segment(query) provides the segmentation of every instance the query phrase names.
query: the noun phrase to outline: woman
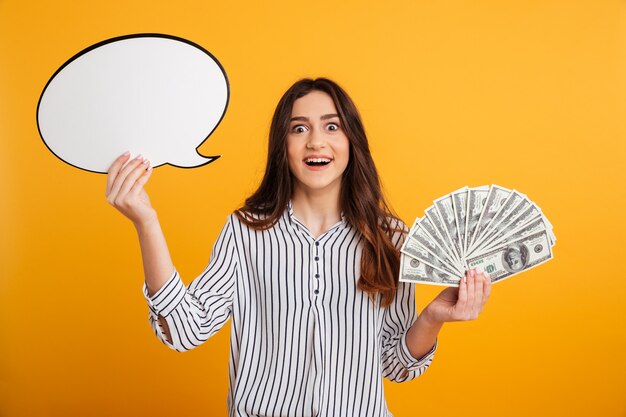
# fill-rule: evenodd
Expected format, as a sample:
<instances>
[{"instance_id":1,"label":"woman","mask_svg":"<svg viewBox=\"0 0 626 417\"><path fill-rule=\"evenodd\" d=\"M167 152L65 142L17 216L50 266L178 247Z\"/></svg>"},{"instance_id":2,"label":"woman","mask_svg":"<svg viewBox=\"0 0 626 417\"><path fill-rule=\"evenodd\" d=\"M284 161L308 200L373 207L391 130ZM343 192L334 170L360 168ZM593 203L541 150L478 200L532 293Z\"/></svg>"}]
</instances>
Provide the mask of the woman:
<instances>
[{"instance_id":1,"label":"woman","mask_svg":"<svg viewBox=\"0 0 626 417\"><path fill-rule=\"evenodd\" d=\"M186 288L172 264L158 220L143 187L152 173L148 163L139 157L129 162L127 153L119 158L108 171L107 200L134 222L139 236L145 273L144 292L150 308L150 321L156 334L168 346L179 351L189 350L207 340L231 317L230 382L228 400L229 416L309 415L390 416L384 397L382 376L398 383L416 378L428 368L435 352L438 332L445 321L475 319L489 296L490 282L486 274L469 271L458 288L445 288L416 319L414 285L398 282L399 250L407 228L386 205L358 111L343 89L332 81L320 78L299 80L281 98L272 121L266 172L259 188L240 209L230 215L215 244L207 268Z\"/></svg>"}]
</instances>

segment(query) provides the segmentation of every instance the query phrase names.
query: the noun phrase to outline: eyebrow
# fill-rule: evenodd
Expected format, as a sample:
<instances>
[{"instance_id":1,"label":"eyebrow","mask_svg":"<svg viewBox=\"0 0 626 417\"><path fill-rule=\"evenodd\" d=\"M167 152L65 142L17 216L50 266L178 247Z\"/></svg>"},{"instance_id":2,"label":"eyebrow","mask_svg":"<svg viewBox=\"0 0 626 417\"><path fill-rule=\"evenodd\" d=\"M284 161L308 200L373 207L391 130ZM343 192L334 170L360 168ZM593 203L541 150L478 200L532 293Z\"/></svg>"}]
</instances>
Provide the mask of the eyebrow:
<instances>
[{"instance_id":1,"label":"eyebrow","mask_svg":"<svg viewBox=\"0 0 626 417\"><path fill-rule=\"evenodd\" d=\"M337 117L339 117L338 114L325 114L320 117L320 120L325 120ZM291 118L290 121L309 121L309 118L304 116L297 116Z\"/></svg>"}]
</instances>

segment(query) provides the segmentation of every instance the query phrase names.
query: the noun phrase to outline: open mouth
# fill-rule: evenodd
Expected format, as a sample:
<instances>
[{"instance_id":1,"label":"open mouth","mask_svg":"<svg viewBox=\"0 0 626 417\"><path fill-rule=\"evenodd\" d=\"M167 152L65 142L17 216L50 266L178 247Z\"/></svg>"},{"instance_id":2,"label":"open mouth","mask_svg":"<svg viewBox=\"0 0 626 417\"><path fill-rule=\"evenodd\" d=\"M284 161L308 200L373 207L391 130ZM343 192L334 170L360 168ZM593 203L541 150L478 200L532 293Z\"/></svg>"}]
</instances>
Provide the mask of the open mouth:
<instances>
[{"instance_id":1,"label":"open mouth","mask_svg":"<svg viewBox=\"0 0 626 417\"><path fill-rule=\"evenodd\" d=\"M304 163L309 166L324 166L328 164L333 160L329 158L308 158L304 160Z\"/></svg>"}]
</instances>

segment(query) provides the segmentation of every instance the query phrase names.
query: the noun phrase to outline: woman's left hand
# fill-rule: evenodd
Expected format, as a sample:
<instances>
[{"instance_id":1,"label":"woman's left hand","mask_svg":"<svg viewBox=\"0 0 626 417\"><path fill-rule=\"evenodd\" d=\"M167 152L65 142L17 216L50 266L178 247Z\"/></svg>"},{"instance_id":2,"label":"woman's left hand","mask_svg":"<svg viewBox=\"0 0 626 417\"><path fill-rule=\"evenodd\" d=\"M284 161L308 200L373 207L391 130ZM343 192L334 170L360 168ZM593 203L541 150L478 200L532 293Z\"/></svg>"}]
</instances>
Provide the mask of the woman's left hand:
<instances>
[{"instance_id":1,"label":"woman's left hand","mask_svg":"<svg viewBox=\"0 0 626 417\"><path fill-rule=\"evenodd\" d=\"M490 294L491 288L491 283L490 279L486 273L480 273L473 269L466 272L466 275L462 278L458 288L454 287L449 287L444 290L425 308L424 313L431 322L440 323L446 322L471 320L476 319L483 308Z\"/></svg>"}]
</instances>

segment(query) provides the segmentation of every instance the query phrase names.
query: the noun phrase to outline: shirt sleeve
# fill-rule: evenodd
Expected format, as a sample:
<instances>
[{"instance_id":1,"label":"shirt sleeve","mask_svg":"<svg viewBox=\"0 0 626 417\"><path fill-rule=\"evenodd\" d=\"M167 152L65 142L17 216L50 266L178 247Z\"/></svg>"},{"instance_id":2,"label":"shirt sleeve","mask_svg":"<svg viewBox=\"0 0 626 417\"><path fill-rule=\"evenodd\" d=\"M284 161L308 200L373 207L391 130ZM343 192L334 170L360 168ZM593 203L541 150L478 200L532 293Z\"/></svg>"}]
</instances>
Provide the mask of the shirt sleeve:
<instances>
[{"instance_id":1,"label":"shirt sleeve","mask_svg":"<svg viewBox=\"0 0 626 417\"><path fill-rule=\"evenodd\" d=\"M149 296L145 282L143 286L143 292L149 307L149 322L158 339L171 348L180 352L191 350L206 341L222 327L231 315L235 284L238 273L238 262L231 215L224 226L213 247L209 262L203 272L186 287L176 270L165 284L153 296ZM167 339L158 319L159 315L164 318L170 330L171 344Z\"/></svg>"},{"instance_id":2,"label":"shirt sleeve","mask_svg":"<svg viewBox=\"0 0 626 417\"><path fill-rule=\"evenodd\" d=\"M381 357L383 376L394 382L405 382L416 378L425 372L432 362L437 346L437 340L431 351L421 358L414 358L408 348L406 341L406 333L418 317L415 300L415 285L411 283L399 282L392 304L384 310L382 326L382 338ZM395 234L393 240L396 247L400 248L408 230L408 228L399 220L398 225L405 233L399 232Z\"/></svg>"}]
</instances>

